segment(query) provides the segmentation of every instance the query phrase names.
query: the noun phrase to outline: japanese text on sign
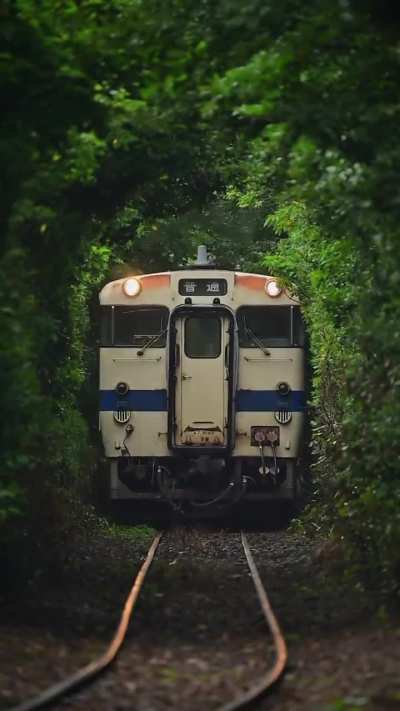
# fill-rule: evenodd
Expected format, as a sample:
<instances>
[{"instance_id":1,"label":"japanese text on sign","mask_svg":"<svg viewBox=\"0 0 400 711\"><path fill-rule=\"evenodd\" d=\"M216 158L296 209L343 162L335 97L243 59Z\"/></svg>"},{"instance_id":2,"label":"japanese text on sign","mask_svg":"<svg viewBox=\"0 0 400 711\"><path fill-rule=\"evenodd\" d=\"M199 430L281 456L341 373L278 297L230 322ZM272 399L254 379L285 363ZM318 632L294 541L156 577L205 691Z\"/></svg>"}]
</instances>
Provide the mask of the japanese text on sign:
<instances>
[{"instance_id":1,"label":"japanese text on sign","mask_svg":"<svg viewBox=\"0 0 400 711\"><path fill-rule=\"evenodd\" d=\"M179 294L186 296L197 296L208 295L219 296L227 294L227 283L225 279L200 279L181 279L179 282Z\"/></svg>"}]
</instances>

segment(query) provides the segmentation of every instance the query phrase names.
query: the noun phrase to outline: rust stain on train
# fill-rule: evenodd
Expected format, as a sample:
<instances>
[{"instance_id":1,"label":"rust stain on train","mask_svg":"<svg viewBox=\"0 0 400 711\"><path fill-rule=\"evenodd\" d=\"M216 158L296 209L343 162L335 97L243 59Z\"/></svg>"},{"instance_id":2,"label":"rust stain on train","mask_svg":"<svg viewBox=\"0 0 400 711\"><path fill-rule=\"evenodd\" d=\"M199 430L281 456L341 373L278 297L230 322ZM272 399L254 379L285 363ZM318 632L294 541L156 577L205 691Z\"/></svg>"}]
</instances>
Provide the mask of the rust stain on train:
<instances>
[{"instance_id":1,"label":"rust stain on train","mask_svg":"<svg viewBox=\"0 0 400 711\"><path fill-rule=\"evenodd\" d=\"M235 273L235 285L253 290L264 290L266 279L266 277L252 274L239 274Z\"/></svg>"},{"instance_id":2,"label":"rust stain on train","mask_svg":"<svg viewBox=\"0 0 400 711\"><path fill-rule=\"evenodd\" d=\"M159 273L157 274L151 274L139 277L139 279L144 289L154 289L166 287L168 288L170 285L170 273Z\"/></svg>"}]
</instances>

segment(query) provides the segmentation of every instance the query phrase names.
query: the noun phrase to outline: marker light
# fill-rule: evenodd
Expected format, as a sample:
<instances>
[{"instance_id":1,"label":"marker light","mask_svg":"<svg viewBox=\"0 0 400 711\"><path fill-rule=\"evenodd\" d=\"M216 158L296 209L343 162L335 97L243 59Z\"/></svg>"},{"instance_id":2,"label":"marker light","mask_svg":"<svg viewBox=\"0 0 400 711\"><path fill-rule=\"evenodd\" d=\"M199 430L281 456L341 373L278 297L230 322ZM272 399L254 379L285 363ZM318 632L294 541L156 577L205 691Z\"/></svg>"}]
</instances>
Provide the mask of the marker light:
<instances>
[{"instance_id":1,"label":"marker light","mask_svg":"<svg viewBox=\"0 0 400 711\"><path fill-rule=\"evenodd\" d=\"M291 389L290 386L287 382L283 381L282 381L277 384L276 388L280 396L286 396L290 393Z\"/></svg>"},{"instance_id":2,"label":"marker light","mask_svg":"<svg viewBox=\"0 0 400 711\"><path fill-rule=\"evenodd\" d=\"M265 288L266 292L269 296L274 298L279 296L282 292L282 289L278 284L276 280L270 280L266 282Z\"/></svg>"},{"instance_id":3,"label":"marker light","mask_svg":"<svg viewBox=\"0 0 400 711\"><path fill-rule=\"evenodd\" d=\"M135 278L131 277L126 279L123 284L123 289L125 293L128 297L134 297L138 295L141 289L141 284L139 280Z\"/></svg>"},{"instance_id":4,"label":"marker light","mask_svg":"<svg viewBox=\"0 0 400 711\"><path fill-rule=\"evenodd\" d=\"M129 389L129 385L125 382L121 381L122 382L118 382L115 389L118 394L122 396L126 395L128 393Z\"/></svg>"}]
</instances>

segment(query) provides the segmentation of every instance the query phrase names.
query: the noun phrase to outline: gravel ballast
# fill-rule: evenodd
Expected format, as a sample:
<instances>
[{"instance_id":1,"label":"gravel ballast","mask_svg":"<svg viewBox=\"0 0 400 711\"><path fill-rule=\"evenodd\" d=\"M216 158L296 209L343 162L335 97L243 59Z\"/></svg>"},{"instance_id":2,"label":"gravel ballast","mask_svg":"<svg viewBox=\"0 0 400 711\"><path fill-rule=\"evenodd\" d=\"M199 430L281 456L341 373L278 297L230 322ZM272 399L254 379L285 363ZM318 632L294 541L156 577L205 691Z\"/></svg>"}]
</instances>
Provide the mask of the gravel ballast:
<instances>
[{"instance_id":1,"label":"gravel ballast","mask_svg":"<svg viewBox=\"0 0 400 711\"><path fill-rule=\"evenodd\" d=\"M175 527L165 535L151 569L121 653L111 670L94 684L60 702L57 706L75 709L132 709L154 711L179 707L183 711L217 708L260 678L272 659L273 649L248 570L237 531L198 525ZM361 707L368 710L400 708L400 627L395 617L377 613L378 601L360 586L346 581L344 564L323 540L313 541L287 531L251 532L247 535L257 566L289 644L289 668L278 690L260 702L258 708L285 711L349 711ZM85 540L58 580L41 580L0 608L0 709L5 709L42 690L102 652L111 636L132 581L152 536L135 535L134 529L123 535L98 532Z\"/></svg>"}]
</instances>

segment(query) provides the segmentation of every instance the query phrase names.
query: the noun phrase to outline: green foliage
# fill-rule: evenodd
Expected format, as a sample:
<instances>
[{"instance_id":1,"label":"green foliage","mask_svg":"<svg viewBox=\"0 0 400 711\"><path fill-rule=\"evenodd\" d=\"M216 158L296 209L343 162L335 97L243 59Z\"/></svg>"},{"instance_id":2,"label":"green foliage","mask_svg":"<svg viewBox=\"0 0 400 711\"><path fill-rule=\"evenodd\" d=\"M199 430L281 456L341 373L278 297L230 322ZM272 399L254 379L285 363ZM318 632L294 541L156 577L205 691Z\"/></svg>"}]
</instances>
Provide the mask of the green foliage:
<instances>
[{"instance_id":1,"label":"green foliage","mask_svg":"<svg viewBox=\"0 0 400 711\"><path fill-rule=\"evenodd\" d=\"M0 300L2 305L0 309L0 386L3 416L0 434L1 467L0 490L0 522L4 524L9 517L21 515L23 503L23 487L33 469L40 461L41 449L44 439L43 433L48 421L49 409L46 405L39 407L42 403L38 373L39 365L37 354L45 339L45 328L49 321L44 315L38 314L34 296L32 292L32 275L28 272L26 256L22 250L15 248L7 253L1 261L2 279L0 285ZM14 274L20 275L20 279L15 284ZM29 323L33 328L27 327ZM32 413L37 413L33 418Z\"/></svg>"},{"instance_id":2,"label":"green foliage","mask_svg":"<svg viewBox=\"0 0 400 711\"><path fill-rule=\"evenodd\" d=\"M76 183L84 185L89 185L95 182L102 157L106 154L106 146L105 141L100 139L93 131L89 132L79 132L73 128L68 133L68 145L66 158L65 175L65 179L67 183Z\"/></svg>"},{"instance_id":3,"label":"green foliage","mask_svg":"<svg viewBox=\"0 0 400 711\"><path fill-rule=\"evenodd\" d=\"M289 62L281 61L267 78L257 71L261 54L254 54L236 75L230 70L217 81L225 88L223 110L240 116L245 95L247 106L268 106L267 114L258 113L256 128L249 123L242 129L248 133L247 143L241 139L238 177L233 182L226 196L240 206L265 206L266 224L282 237L275 251L263 261L267 268L293 284L303 304L309 332L314 379L311 400L314 429L313 442L319 474L319 490L326 493L320 519L346 541L348 552L365 561L387 589L398 586L400 570L399 544L400 536L398 467L400 432L398 385L399 341L399 244L396 227L400 216L395 166L399 158L399 125L397 115L398 38L390 32L384 8L369 2L362 10L357 3L333 4L321 1L297 16L295 25L272 40L265 51L272 61L279 47ZM219 96L213 105L213 116L218 111Z\"/></svg>"},{"instance_id":4,"label":"green foliage","mask_svg":"<svg viewBox=\"0 0 400 711\"><path fill-rule=\"evenodd\" d=\"M6 1L2 9L0 68L3 100L8 110L1 118L0 151L4 168L0 225L4 237L0 250L0 397L2 402L0 520L4 528L14 520L32 521L46 501L57 511L55 492L85 490L92 466L96 401L95 387L96 293L106 279L135 270L147 271L175 267L190 259L201 241L227 266L269 270L282 277L301 298L310 335L314 379L311 400L320 490L328 492L322 517L346 542L350 550L384 573L386 587L395 586L400 570L400 487L398 469L400 435L399 222L398 166L400 159L398 81L400 59L396 25L389 20L387 3L319 0L308 6L298 0L202 3L116 0Z\"/></svg>"},{"instance_id":5,"label":"green foliage","mask_svg":"<svg viewBox=\"0 0 400 711\"><path fill-rule=\"evenodd\" d=\"M348 697L338 700L327 706L324 706L320 711L358 711L358 709L366 709L371 708L370 703L370 698L362 696L358 696L356 697Z\"/></svg>"},{"instance_id":6,"label":"green foliage","mask_svg":"<svg viewBox=\"0 0 400 711\"><path fill-rule=\"evenodd\" d=\"M107 534L115 538L129 542L142 542L149 545L157 530L145 525L129 526L120 526L116 524L111 524L105 521L104 528Z\"/></svg>"}]
</instances>

